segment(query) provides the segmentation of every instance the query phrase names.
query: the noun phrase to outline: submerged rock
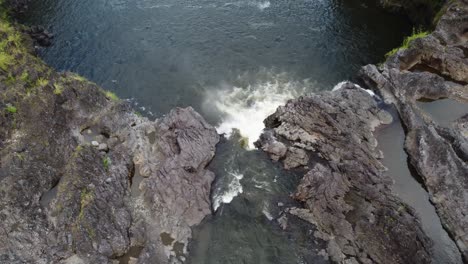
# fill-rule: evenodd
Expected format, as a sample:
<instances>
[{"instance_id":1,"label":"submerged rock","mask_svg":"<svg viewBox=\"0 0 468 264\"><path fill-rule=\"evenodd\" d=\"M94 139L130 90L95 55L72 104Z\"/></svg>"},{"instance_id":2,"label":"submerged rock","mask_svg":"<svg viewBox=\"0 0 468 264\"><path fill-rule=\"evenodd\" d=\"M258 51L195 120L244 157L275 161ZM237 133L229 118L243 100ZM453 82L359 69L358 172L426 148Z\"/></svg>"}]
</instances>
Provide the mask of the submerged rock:
<instances>
[{"instance_id":1,"label":"submerged rock","mask_svg":"<svg viewBox=\"0 0 468 264\"><path fill-rule=\"evenodd\" d=\"M287 169L305 165L312 169L306 169L293 197L304 204L304 208L290 208L288 212L316 225L319 231L314 236L328 241L327 254L332 261L342 263L429 263L431 259L431 251L432 243L422 230L420 222L414 211L391 192L392 180L384 173L385 169L378 159L381 155L376 148L376 140L372 132L378 125L388 123L391 118L390 114L383 110L373 96L358 86L348 85L335 91L316 94L290 101L265 120L267 130L256 144L265 151L271 153L274 160L278 156L276 152L270 152L272 142L281 142L289 148L281 161Z\"/></svg>"},{"instance_id":2,"label":"submerged rock","mask_svg":"<svg viewBox=\"0 0 468 264\"><path fill-rule=\"evenodd\" d=\"M431 201L435 206L442 223L456 243L465 260L468 261L468 154L467 150L468 142L468 31L468 4L464 1L452 1L434 32L426 37L418 39L412 42L408 49L400 51L389 59L381 68L371 65L365 66L359 74L369 87L373 87L381 93L386 101L395 105L406 130L405 149L409 156L410 162L423 182L430 195ZM466 114L458 119L449 127L445 127L439 124L418 107L417 100L436 100L445 98L456 100L466 104Z\"/></svg>"},{"instance_id":3,"label":"submerged rock","mask_svg":"<svg viewBox=\"0 0 468 264\"><path fill-rule=\"evenodd\" d=\"M81 77L68 73L57 73L30 54L26 48L8 45L2 52L14 55L8 65L0 69L0 184L0 263L118 263L123 257L131 262L146 263L179 263L184 262L192 226L199 224L204 217L212 212L209 196L214 174L205 168L213 157L218 139L215 129L191 108L176 108L165 117L152 121L138 115L124 102ZM12 27L1 27L2 39L14 32ZM163 233L171 237L172 243L163 242ZM137 255L127 256L134 247L139 249ZM147 178L137 181L141 170ZM50 202L40 202L47 196Z\"/></svg>"}]
</instances>

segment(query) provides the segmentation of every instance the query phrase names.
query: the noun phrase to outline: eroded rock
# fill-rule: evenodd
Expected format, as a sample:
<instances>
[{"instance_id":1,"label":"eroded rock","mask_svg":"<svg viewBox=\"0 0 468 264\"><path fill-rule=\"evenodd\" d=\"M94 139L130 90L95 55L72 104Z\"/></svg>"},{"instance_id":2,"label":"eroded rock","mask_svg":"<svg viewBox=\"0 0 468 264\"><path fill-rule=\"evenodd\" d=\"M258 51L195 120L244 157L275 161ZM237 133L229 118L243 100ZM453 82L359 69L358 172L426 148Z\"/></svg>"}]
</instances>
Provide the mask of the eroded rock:
<instances>
[{"instance_id":1,"label":"eroded rock","mask_svg":"<svg viewBox=\"0 0 468 264\"><path fill-rule=\"evenodd\" d=\"M466 129L468 125L468 19L468 3L464 1L451 1L445 14L441 19L435 31L426 37L413 41L408 49L400 51L386 62L380 69L370 64L361 70L360 76L366 82L368 86L378 90L383 96L384 100L395 105L406 130L405 149L417 173L421 177L440 218L442 223L456 243L465 260L468 261L468 171L467 156L468 134ZM439 124L418 107L417 100L436 100L446 98L466 103L466 114L458 119L449 127L445 127Z\"/></svg>"},{"instance_id":2,"label":"eroded rock","mask_svg":"<svg viewBox=\"0 0 468 264\"><path fill-rule=\"evenodd\" d=\"M134 263L138 259L139 263L182 263L185 259L192 226L199 224L206 215L211 213L209 196L214 174L205 168L213 157L218 139L215 129L191 108L176 108L162 118L152 121L136 115L124 101L109 98L99 87L76 75L56 73L30 54L24 53L21 58L26 62L9 68L9 72L0 71L0 96L17 109L14 113L1 111L0 120L0 224L0 263L116 263L132 248L141 248L138 256L131 256ZM7 75L19 75L25 71L35 78L42 78L44 86L29 92L29 86L18 77L14 83L6 83ZM47 205L41 204L41 198L53 188L57 188L57 193ZM164 232L169 233L174 240L172 244L165 245L159 235ZM137 188L132 188L137 169L144 177Z\"/></svg>"},{"instance_id":3,"label":"eroded rock","mask_svg":"<svg viewBox=\"0 0 468 264\"><path fill-rule=\"evenodd\" d=\"M429 263L431 259L431 251L432 243L422 230L420 222L414 211L393 194L390 189L392 181L384 172L385 168L378 160L381 156L376 147L376 140L373 134L374 129L380 125L388 123L390 115L381 108L375 97L356 85L347 85L335 91L316 94L290 101L265 120L267 130L256 144L269 154L275 159L279 155L270 149L271 142L278 141L288 147L288 151L281 161L287 169L307 165L312 168L307 170L292 197L304 204L304 208L289 208L288 212L317 226L316 237L328 241L327 254L331 260L341 263Z\"/></svg>"}]
</instances>

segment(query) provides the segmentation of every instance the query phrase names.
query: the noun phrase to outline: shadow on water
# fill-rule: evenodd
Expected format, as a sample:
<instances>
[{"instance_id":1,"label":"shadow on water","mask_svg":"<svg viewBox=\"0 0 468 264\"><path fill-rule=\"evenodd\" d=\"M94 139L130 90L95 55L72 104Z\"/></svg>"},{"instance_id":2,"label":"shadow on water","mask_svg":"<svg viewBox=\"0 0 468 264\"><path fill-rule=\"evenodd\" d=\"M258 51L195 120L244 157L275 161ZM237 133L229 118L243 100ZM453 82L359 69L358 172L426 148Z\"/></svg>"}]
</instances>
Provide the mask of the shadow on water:
<instances>
[{"instance_id":1,"label":"shadow on water","mask_svg":"<svg viewBox=\"0 0 468 264\"><path fill-rule=\"evenodd\" d=\"M434 207L430 202L428 193L421 184L422 180L410 170L411 166L408 163L408 157L404 149L405 132L397 115L393 110L394 121L393 123L377 132L377 137L379 145L379 149L383 151L384 155L383 163L388 169L387 174L392 177L394 181L393 190L403 201L413 207L419 216L424 230L434 243L434 263L462 263L461 256L455 244L444 229Z\"/></svg>"}]
</instances>

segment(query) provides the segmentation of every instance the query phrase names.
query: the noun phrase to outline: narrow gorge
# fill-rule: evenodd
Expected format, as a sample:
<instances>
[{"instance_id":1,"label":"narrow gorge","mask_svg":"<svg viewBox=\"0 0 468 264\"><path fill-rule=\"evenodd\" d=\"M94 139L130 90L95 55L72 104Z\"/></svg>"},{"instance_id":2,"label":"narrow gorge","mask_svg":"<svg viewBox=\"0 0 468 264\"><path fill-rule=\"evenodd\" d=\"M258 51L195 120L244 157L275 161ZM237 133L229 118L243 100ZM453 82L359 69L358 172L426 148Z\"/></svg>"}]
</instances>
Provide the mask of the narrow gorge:
<instances>
[{"instance_id":1,"label":"narrow gorge","mask_svg":"<svg viewBox=\"0 0 468 264\"><path fill-rule=\"evenodd\" d=\"M357 263L468 263L468 4L465 0L437 1L339 1L253 1L171 0L44 1L2 0L0 11L0 199L0 263L186 263L201 264L234 263Z\"/></svg>"}]
</instances>

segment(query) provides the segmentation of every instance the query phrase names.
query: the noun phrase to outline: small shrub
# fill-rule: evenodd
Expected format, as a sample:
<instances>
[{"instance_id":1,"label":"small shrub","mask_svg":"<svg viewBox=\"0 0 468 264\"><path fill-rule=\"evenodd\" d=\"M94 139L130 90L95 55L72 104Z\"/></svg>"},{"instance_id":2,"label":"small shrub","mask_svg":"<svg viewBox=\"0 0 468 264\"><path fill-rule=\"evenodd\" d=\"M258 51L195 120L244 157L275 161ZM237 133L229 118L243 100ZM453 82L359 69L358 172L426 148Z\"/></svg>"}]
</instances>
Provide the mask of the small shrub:
<instances>
[{"instance_id":1,"label":"small shrub","mask_svg":"<svg viewBox=\"0 0 468 264\"><path fill-rule=\"evenodd\" d=\"M5 39L1 41L0 44L0 51L4 52L8 45L8 40Z\"/></svg>"},{"instance_id":2,"label":"small shrub","mask_svg":"<svg viewBox=\"0 0 468 264\"><path fill-rule=\"evenodd\" d=\"M63 90L64 89L62 85L58 83L54 83L54 89L53 93L57 95L58 95L62 94Z\"/></svg>"},{"instance_id":3,"label":"small shrub","mask_svg":"<svg viewBox=\"0 0 468 264\"><path fill-rule=\"evenodd\" d=\"M0 52L0 69L7 71L11 65L12 65L14 61L14 57L9 54L8 54L4 52Z\"/></svg>"},{"instance_id":4,"label":"small shrub","mask_svg":"<svg viewBox=\"0 0 468 264\"><path fill-rule=\"evenodd\" d=\"M7 41L14 44L17 47L21 47L22 37L18 32L14 32L14 33L9 34L7 38Z\"/></svg>"},{"instance_id":5,"label":"small shrub","mask_svg":"<svg viewBox=\"0 0 468 264\"><path fill-rule=\"evenodd\" d=\"M41 87L47 86L49 83L50 82L46 79L41 77L37 79L36 82L36 86Z\"/></svg>"},{"instance_id":6,"label":"small shrub","mask_svg":"<svg viewBox=\"0 0 468 264\"><path fill-rule=\"evenodd\" d=\"M16 107L11 105L7 105L7 107L5 108L7 112L14 114L17 113L17 109Z\"/></svg>"},{"instance_id":7,"label":"small shrub","mask_svg":"<svg viewBox=\"0 0 468 264\"><path fill-rule=\"evenodd\" d=\"M0 21L0 31L7 33L11 33L14 32L14 28L7 22L5 22L6 19L2 19L3 21Z\"/></svg>"},{"instance_id":8,"label":"small shrub","mask_svg":"<svg viewBox=\"0 0 468 264\"><path fill-rule=\"evenodd\" d=\"M103 166L106 171L110 170L109 169L110 164L111 166L111 161L109 157L107 157L107 156L103 158Z\"/></svg>"}]
</instances>

